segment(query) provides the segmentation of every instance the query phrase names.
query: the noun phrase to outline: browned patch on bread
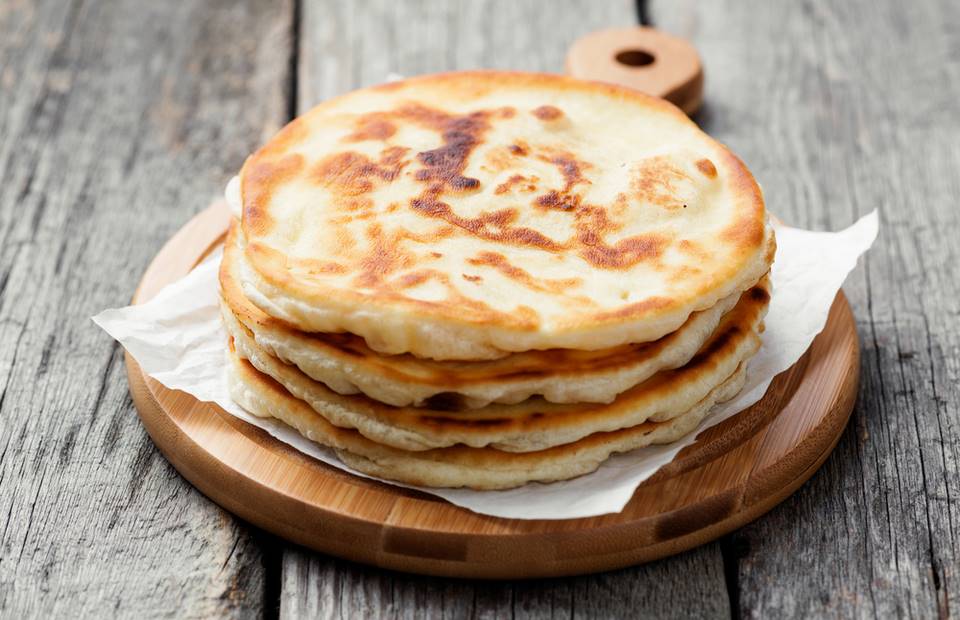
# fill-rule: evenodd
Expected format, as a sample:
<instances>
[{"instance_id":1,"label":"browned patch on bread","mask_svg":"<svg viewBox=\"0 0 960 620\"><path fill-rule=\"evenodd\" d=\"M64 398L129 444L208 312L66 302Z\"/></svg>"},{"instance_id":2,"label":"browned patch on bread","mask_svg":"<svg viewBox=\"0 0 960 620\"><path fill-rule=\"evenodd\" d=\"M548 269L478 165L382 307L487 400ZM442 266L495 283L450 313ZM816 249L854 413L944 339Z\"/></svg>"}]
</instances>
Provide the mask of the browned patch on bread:
<instances>
[{"instance_id":1,"label":"browned patch on bread","mask_svg":"<svg viewBox=\"0 0 960 620\"><path fill-rule=\"evenodd\" d=\"M739 253L747 253L759 249L766 235L764 216L764 204L762 194L752 174L741 161L731 152L724 150L721 155L726 161L725 169L734 194L738 196L740 205L738 218L721 232L721 239L737 244ZM776 247L775 240L771 239L767 248L768 262L772 262L772 255Z\"/></svg>"},{"instance_id":2,"label":"browned patch on bread","mask_svg":"<svg viewBox=\"0 0 960 620\"><path fill-rule=\"evenodd\" d=\"M701 260L707 260L709 257L709 253L703 248L701 244L691 240L683 239L677 243L678 248L683 252L689 255L697 258Z\"/></svg>"},{"instance_id":3,"label":"browned patch on bread","mask_svg":"<svg viewBox=\"0 0 960 620\"><path fill-rule=\"evenodd\" d=\"M313 259L300 259L299 266L302 271L311 274L343 274L348 271L347 267L342 264L332 261L325 261Z\"/></svg>"},{"instance_id":4,"label":"browned patch on bread","mask_svg":"<svg viewBox=\"0 0 960 620\"><path fill-rule=\"evenodd\" d=\"M563 151L559 152L548 153L540 156L541 160L555 165L559 170L564 180L564 185L561 193L568 194L577 185L591 183L583 175L583 169L590 168L590 164L579 159L571 153Z\"/></svg>"},{"instance_id":5,"label":"browned patch on bread","mask_svg":"<svg viewBox=\"0 0 960 620\"><path fill-rule=\"evenodd\" d=\"M563 111L556 107L551 105L543 105L532 110L532 114L541 121L553 121L562 118L564 115Z\"/></svg>"},{"instance_id":6,"label":"browned patch on bread","mask_svg":"<svg viewBox=\"0 0 960 620\"><path fill-rule=\"evenodd\" d=\"M305 160L301 154L289 154L277 159L259 159L244 168L241 189L243 197L244 211L243 216L244 226L248 226L254 231L268 230L272 225L272 219L268 212L268 207L276 188L288 182L301 173L305 165Z\"/></svg>"},{"instance_id":7,"label":"browned patch on bread","mask_svg":"<svg viewBox=\"0 0 960 620\"><path fill-rule=\"evenodd\" d=\"M697 161L696 164L697 168L706 176L711 179L716 178L717 174L717 170L713 162L708 159L704 158Z\"/></svg>"},{"instance_id":8,"label":"browned patch on bread","mask_svg":"<svg viewBox=\"0 0 960 620\"><path fill-rule=\"evenodd\" d=\"M537 198L534 202L537 207L564 210L571 210L577 208L581 202L581 196L572 192L575 185L591 183L582 175L582 169L591 166L577 159L572 153L564 152L542 155L540 159L556 166L559 170L564 179L564 187L560 190L551 190Z\"/></svg>"},{"instance_id":9,"label":"browned patch on bread","mask_svg":"<svg viewBox=\"0 0 960 620\"><path fill-rule=\"evenodd\" d=\"M403 147L393 146L383 150L378 161L358 152L348 151L333 154L323 159L313 166L310 172L310 178L314 182L325 187L333 194L333 198L344 213L330 219L330 224L339 224L334 232L342 249L347 250L355 245L347 230L343 225L355 220L371 219L374 215L372 209L374 201L366 195L379 185L390 182L396 179L408 162L403 159L408 149Z\"/></svg>"},{"instance_id":10,"label":"browned patch on bread","mask_svg":"<svg viewBox=\"0 0 960 620\"><path fill-rule=\"evenodd\" d=\"M493 268L505 276L533 290L549 292L563 292L582 283L582 278L550 279L536 279L527 271L510 263L506 256L495 252L484 251L472 258L468 259L468 263L475 266L487 266Z\"/></svg>"},{"instance_id":11,"label":"browned patch on bread","mask_svg":"<svg viewBox=\"0 0 960 620\"><path fill-rule=\"evenodd\" d=\"M419 234L403 228L387 233L378 222L367 226L366 235L371 249L360 259L360 274L354 279L358 286L376 290L383 294L396 294L396 288L401 290L414 287L428 280L436 280L449 285L449 278L445 273L432 269L423 269L403 274L399 279L388 282L386 278L396 272L414 267L418 261L414 253L406 248L402 241L407 240L423 243L444 238L453 230L447 226ZM418 302L429 306L431 302Z\"/></svg>"},{"instance_id":12,"label":"browned patch on bread","mask_svg":"<svg viewBox=\"0 0 960 620\"><path fill-rule=\"evenodd\" d=\"M690 265L681 265L670 272L668 278L668 282L681 284L690 279L696 277L702 273L702 269L698 267Z\"/></svg>"},{"instance_id":13,"label":"browned patch on bread","mask_svg":"<svg viewBox=\"0 0 960 620\"><path fill-rule=\"evenodd\" d=\"M539 313L534 309L529 306L523 305L515 307L513 316L524 324L536 326L539 325L540 319Z\"/></svg>"},{"instance_id":14,"label":"browned patch on bread","mask_svg":"<svg viewBox=\"0 0 960 620\"><path fill-rule=\"evenodd\" d=\"M580 194L571 191L576 185L590 182L583 177L582 168L590 165L578 160L569 153L555 153L541 157L559 168L564 178L564 188L560 190L551 190L535 199L534 203L537 207L571 212L574 218L575 236L563 245L564 249L579 249L578 254L593 266L606 269L625 269L644 261L658 259L672 240L663 235L648 234L625 238L611 244L606 241L606 235L623 227L610 220L607 209L601 206L585 204Z\"/></svg>"},{"instance_id":15,"label":"browned patch on bread","mask_svg":"<svg viewBox=\"0 0 960 620\"><path fill-rule=\"evenodd\" d=\"M662 156L657 156L646 159L636 167L631 182L631 188L636 199L670 210L685 208L685 205L677 200L675 182L689 180L689 176L666 157Z\"/></svg>"},{"instance_id":16,"label":"browned patch on bread","mask_svg":"<svg viewBox=\"0 0 960 620\"><path fill-rule=\"evenodd\" d=\"M561 250L563 245L530 228L513 226L512 223L518 219L518 210L508 208L482 214L476 217L464 217L456 214L448 204L428 195L428 197L414 199L411 203L412 208L423 215L443 220L480 238L512 245L535 247L546 250Z\"/></svg>"},{"instance_id":17,"label":"browned patch on bread","mask_svg":"<svg viewBox=\"0 0 960 620\"><path fill-rule=\"evenodd\" d=\"M398 269L411 266L415 263L413 255L401 248L400 244L391 242L390 238L384 234L381 225L376 223L368 226L366 235L371 247L370 251L363 256L360 262L361 272L355 279L356 285L367 288L374 288L381 284L384 278Z\"/></svg>"},{"instance_id":18,"label":"browned patch on bread","mask_svg":"<svg viewBox=\"0 0 960 620\"><path fill-rule=\"evenodd\" d=\"M513 188L523 192L531 192L536 190L536 183L539 179L535 175L527 176L519 174L515 174L510 177L504 182L497 186L494 193L500 195L508 192Z\"/></svg>"},{"instance_id":19,"label":"browned patch on bread","mask_svg":"<svg viewBox=\"0 0 960 620\"><path fill-rule=\"evenodd\" d=\"M397 285L401 288L412 288L430 280L438 278L442 279L446 277L445 274L432 269L423 269L401 275L397 280Z\"/></svg>"},{"instance_id":20,"label":"browned patch on bread","mask_svg":"<svg viewBox=\"0 0 960 620\"><path fill-rule=\"evenodd\" d=\"M354 132L345 137L343 141L350 142L357 142L371 140L385 141L396 133L396 125L391 122L380 113L370 113L359 117L356 122Z\"/></svg>"},{"instance_id":21,"label":"browned patch on bread","mask_svg":"<svg viewBox=\"0 0 960 620\"><path fill-rule=\"evenodd\" d=\"M574 186L579 184L590 183L582 174L582 169L590 167L590 164L579 160L571 153L563 152L545 158L545 160L557 166L561 172L565 182L564 191L570 191Z\"/></svg>"},{"instance_id":22,"label":"browned patch on bread","mask_svg":"<svg viewBox=\"0 0 960 620\"><path fill-rule=\"evenodd\" d=\"M445 124L442 136L445 143L438 148L418 153L416 158L425 166L414 175L417 180L435 184L427 191L429 192L474 190L481 186L478 179L461 175L468 156L478 143L480 133L486 130L487 126L483 115L472 114L466 117L452 118Z\"/></svg>"},{"instance_id":23,"label":"browned patch on bread","mask_svg":"<svg viewBox=\"0 0 960 620\"><path fill-rule=\"evenodd\" d=\"M632 303L612 311L602 312L595 313L596 318L601 321L605 320L626 318L636 314L640 314L661 308L669 307L673 302L670 298L660 297L650 297L641 301Z\"/></svg>"},{"instance_id":24,"label":"browned patch on bread","mask_svg":"<svg viewBox=\"0 0 960 620\"><path fill-rule=\"evenodd\" d=\"M610 220L605 209L596 206L584 205L575 211L576 225L576 239L580 247L579 253L581 257L595 267L609 269L624 269L644 261L657 259L669 245L670 239L662 235L648 234L633 236L622 239L613 244L607 243L604 237L607 233L616 231L621 227Z\"/></svg>"},{"instance_id":25,"label":"browned patch on bread","mask_svg":"<svg viewBox=\"0 0 960 620\"><path fill-rule=\"evenodd\" d=\"M613 246L598 240L594 244L583 242L586 246L582 251L582 256L589 262L595 266L610 269L621 269L635 265L641 262L659 257L668 244L668 240L664 236L653 234L645 234L626 238L618 241ZM581 237L593 237L589 231L585 231Z\"/></svg>"},{"instance_id":26,"label":"browned patch on bread","mask_svg":"<svg viewBox=\"0 0 960 620\"><path fill-rule=\"evenodd\" d=\"M579 206L582 198L578 195L572 195L556 190L551 190L546 193L537 197L533 202L537 207L567 211L572 210Z\"/></svg>"},{"instance_id":27,"label":"browned patch on bread","mask_svg":"<svg viewBox=\"0 0 960 620\"><path fill-rule=\"evenodd\" d=\"M389 147L382 152L379 162L375 162L365 155L352 151L336 153L324 158L311 169L310 176L314 182L328 187L336 194L342 196L356 196L369 192L374 189L376 181L390 182L396 179L407 162L403 161L403 156L408 150L402 147Z\"/></svg>"},{"instance_id":28,"label":"browned patch on bread","mask_svg":"<svg viewBox=\"0 0 960 620\"><path fill-rule=\"evenodd\" d=\"M521 140L517 140L512 144L508 146L508 150L513 154L517 156L525 156L529 154L529 145L525 141Z\"/></svg>"},{"instance_id":29,"label":"browned patch on bread","mask_svg":"<svg viewBox=\"0 0 960 620\"><path fill-rule=\"evenodd\" d=\"M763 223L754 219L748 215L743 215L720 232L720 237L725 241L734 244L743 251L746 251L760 246L764 239L765 235L765 229Z\"/></svg>"},{"instance_id":30,"label":"browned patch on bread","mask_svg":"<svg viewBox=\"0 0 960 620\"><path fill-rule=\"evenodd\" d=\"M485 164L484 169L489 171L494 174L502 172L507 170L514 166L514 161L515 157L505 148L492 148L487 151L485 157Z\"/></svg>"},{"instance_id":31,"label":"browned patch on bread","mask_svg":"<svg viewBox=\"0 0 960 620\"><path fill-rule=\"evenodd\" d=\"M460 274L465 280L476 283L484 281L483 280L482 276L466 274Z\"/></svg>"},{"instance_id":32,"label":"browned patch on bread","mask_svg":"<svg viewBox=\"0 0 960 620\"><path fill-rule=\"evenodd\" d=\"M615 198L612 206L610 209L611 214L616 217L624 217L630 207L629 200L626 194L620 191Z\"/></svg>"}]
</instances>

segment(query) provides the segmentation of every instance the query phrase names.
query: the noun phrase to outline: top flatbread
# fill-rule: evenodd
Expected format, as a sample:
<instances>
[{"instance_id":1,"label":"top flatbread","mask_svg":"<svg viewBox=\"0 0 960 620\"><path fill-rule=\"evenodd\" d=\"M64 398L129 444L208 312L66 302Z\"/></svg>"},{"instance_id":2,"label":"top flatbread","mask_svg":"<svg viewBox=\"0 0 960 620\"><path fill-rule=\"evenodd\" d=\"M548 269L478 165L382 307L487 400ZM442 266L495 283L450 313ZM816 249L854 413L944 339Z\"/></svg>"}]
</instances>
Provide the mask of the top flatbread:
<instances>
[{"instance_id":1,"label":"top flatbread","mask_svg":"<svg viewBox=\"0 0 960 620\"><path fill-rule=\"evenodd\" d=\"M245 163L240 176L242 223L240 272L245 295L265 312L308 332L353 332L379 353L406 353L436 359L492 359L509 352L555 348L591 350L656 339L678 328L690 315L750 286L768 271L775 250L761 195L751 174L736 157L668 103L623 88L550 75L498 72L467 72L427 76L357 91L324 103L292 122Z\"/></svg>"}]
</instances>

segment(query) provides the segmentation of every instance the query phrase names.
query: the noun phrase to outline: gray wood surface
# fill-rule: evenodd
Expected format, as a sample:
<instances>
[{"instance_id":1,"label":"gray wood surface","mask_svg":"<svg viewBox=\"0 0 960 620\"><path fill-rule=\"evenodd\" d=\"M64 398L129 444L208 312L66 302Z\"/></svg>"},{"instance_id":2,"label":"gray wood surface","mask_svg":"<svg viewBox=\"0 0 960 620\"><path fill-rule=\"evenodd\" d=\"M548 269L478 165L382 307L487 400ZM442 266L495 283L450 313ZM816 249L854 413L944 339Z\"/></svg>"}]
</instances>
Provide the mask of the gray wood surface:
<instances>
[{"instance_id":1,"label":"gray wood surface","mask_svg":"<svg viewBox=\"0 0 960 620\"><path fill-rule=\"evenodd\" d=\"M27 0L0 4L0 382L0 617L201 617L260 614L270 576L263 569L271 553L259 533L233 519L188 485L156 450L137 419L127 390L122 351L88 319L102 308L126 304L147 264L167 238L215 195L253 147L286 119L286 76L291 18L290 5L234 6L232 2L79 2Z\"/></svg>"},{"instance_id":2,"label":"gray wood surface","mask_svg":"<svg viewBox=\"0 0 960 620\"><path fill-rule=\"evenodd\" d=\"M732 536L732 592L744 616L801 616L945 617L957 609L960 511L960 276L958 272L960 160L960 5L950 0L919 2L689 2L653 2L649 13L657 25L691 39L705 58L707 107L699 120L706 130L727 143L749 163L763 186L769 208L785 219L812 228L835 229L876 208L883 218L880 239L861 267L848 279L845 289L857 318L863 353L860 395L849 429L821 472L781 507Z\"/></svg>"},{"instance_id":3,"label":"gray wood surface","mask_svg":"<svg viewBox=\"0 0 960 620\"><path fill-rule=\"evenodd\" d=\"M240 2L0 0L0 617L46 616L499 617L948 616L957 605L960 417L960 278L957 274L960 182L960 7L948 0L852 2L652 1L644 12L658 27L690 38L704 56L707 103L697 122L740 154L762 182L770 209L788 221L815 228L839 228L877 207L884 221L879 243L846 285L863 343L862 387L852 424L820 474L769 515L718 542L658 563L595 576L519 583L487 583L406 576L322 556L278 540L230 517L195 491L159 455L138 422L127 392L120 350L87 319L101 308L125 303L150 258L168 236L215 195L249 152L291 116L324 98L397 75L476 66L559 71L571 40L599 27L636 23L633 0L418 2L407 0Z\"/></svg>"}]
</instances>

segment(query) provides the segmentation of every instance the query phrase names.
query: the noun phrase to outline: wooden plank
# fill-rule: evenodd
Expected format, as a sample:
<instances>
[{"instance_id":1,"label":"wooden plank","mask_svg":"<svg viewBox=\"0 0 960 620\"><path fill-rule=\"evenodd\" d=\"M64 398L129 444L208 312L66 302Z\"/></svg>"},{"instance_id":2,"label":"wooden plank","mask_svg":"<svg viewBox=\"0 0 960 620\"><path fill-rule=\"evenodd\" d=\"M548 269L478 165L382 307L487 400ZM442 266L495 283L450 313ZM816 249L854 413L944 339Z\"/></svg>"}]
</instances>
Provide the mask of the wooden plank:
<instances>
[{"instance_id":1,"label":"wooden plank","mask_svg":"<svg viewBox=\"0 0 960 620\"><path fill-rule=\"evenodd\" d=\"M633 0L615 0L597 3L586 0L564 0L545 4L531 0L487 0L468 2L432 2L428 0L368 0L346 3L328 1L305 3L302 10L298 90L298 108L302 112L323 99L360 87L383 82L391 75L411 75L456 69L488 68L562 72L567 49L577 37L597 29L636 23L636 12Z\"/></svg>"},{"instance_id":2,"label":"wooden plank","mask_svg":"<svg viewBox=\"0 0 960 620\"><path fill-rule=\"evenodd\" d=\"M140 425L128 395L120 348L88 321L100 309L126 303L149 260L168 236L218 193L249 151L286 119L291 2L246 5L200 0L179 3L20 1L0 3L0 252L0 574L0 617L227 616L260 612L270 585L270 554L260 549L260 535L239 524L185 483L158 453Z\"/></svg>"},{"instance_id":3,"label":"wooden plank","mask_svg":"<svg viewBox=\"0 0 960 620\"><path fill-rule=\"evenodd\" d=\"M636 10L632 0L600 3L571 0L546 5L528 0L502 0L461 3L368 0L348 3L332 2L304 3L301 23L298 92L298 109L302 111L328 97L359 87L384 81L390 73L409 75L446 70L484 67L562 72L566 50L576 37L599 28L636 23ZM716 618L729 612L719 544L713 544L665 561L622 571L582 578L516 583L492 583L442 580L399 574L357 565L294 548L284 550L280 613L282 617L359 617L365 615L387 617L454 616L502 617L512 613L526 617L615 616L689 617L697 614Z\"/></svg>"},{"instance_id":4,"label":"wooden plank","mask_svg":"<svg viewBox=\"0 0 960 620\"><path fill-rule=\"evenodd\" d=\"M503 618L635 617L675 618L703 617L718 618L729 613L723 582L723 570L715 544L665 560L633 568L585 577L515 582L478 582L406 575L359 565L297 549L284 551L281 605L281 618L309 617L326 618L371 617L396 618L451 617Z\"/></svg>"},{"instance_id":5,"label":"wooden plank","mask_svg":"<svg viewBox=\"0 0 960 620\"><path fill-rule=\"evenodd\" d=\"M704 57L707 107L698 118L707 130L733 147L755 171L772 210L786 220L817 228L836 228L877 207L884 223L878 245L846 284L863 344L860 398L849 430L822 471L781 507L726 541L735 605L744 616L945 617L957 606L956 577L960 559L957 528L960 523L960 331L960 281L956 274L960 217L957 208L960 119L954 112L960 93L960 57L956 52L960 7L948 0L911 4L865 1L832 3L702 2L656 2L650 11L654 25L692 39Z\"/></svg>"}]
</instances>

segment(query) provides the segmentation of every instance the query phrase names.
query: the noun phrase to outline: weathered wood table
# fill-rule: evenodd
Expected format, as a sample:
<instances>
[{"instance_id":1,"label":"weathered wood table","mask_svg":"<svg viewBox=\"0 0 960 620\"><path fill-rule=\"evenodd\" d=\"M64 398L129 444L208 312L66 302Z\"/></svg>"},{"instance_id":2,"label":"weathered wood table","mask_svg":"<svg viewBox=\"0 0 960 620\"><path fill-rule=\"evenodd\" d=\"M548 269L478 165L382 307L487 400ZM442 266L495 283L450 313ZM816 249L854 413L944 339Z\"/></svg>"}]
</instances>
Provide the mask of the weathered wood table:
<instances>
[{"instance_id":1,"label":"weathered wood table","mask_svg":"<svg viewBox=\"0 0 960 620\"><path fill-rule=\"evenodd\" d=\"M943 617L955 609L960 563L960 417L960 6L950 0L919 2L654 2L638 10L629 0L420 2L387 0L309 2L0 0L0 612L0 617L311 616L737 616L826 615ZM638 17L692 40L705 58L707 104L695 120L743 157L764 187L770 209L787 221L818 229L840 228L878 207L884 222L879 243L846 284L864 348L858 406L845 436L822 470L795 495L759 521L715 543L658 563L595 576L525 583L478 583L409 576L355 565L299 549L236 520L191 488L158 454L132 409L119 347L88 320L92 313L126 303L147 263L168 236L215 196L253 148L293 116L325 97L400 74L480 67L561 71L566 48L578 36L602 27L635 24Z\"/></svg>"}]
</instances>

